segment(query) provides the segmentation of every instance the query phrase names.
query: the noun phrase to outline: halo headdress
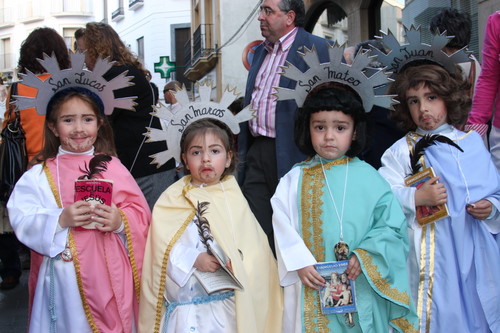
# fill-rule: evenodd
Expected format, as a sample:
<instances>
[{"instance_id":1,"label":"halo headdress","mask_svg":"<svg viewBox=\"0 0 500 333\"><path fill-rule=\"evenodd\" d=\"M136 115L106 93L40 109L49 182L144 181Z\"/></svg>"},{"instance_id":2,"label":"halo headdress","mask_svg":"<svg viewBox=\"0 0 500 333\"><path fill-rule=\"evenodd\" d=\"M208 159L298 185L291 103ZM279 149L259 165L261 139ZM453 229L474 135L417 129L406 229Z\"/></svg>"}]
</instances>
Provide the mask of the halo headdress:
<instances>
[{"instance_id":1,"label":"halo headdress","mask_svg":"<svg viewBox=\"0 0 500 333\"><path fill-rule=\"evenodd\" d=\"M22 77L22 84L38 89L36 97L16 96L15 105L20 109L25 109L35 107L38 114L45 115L47 110L47 106L54 95L59 92L67 88L77 87L86 89L99 97L104 105L104 112L108 115L112 113L115 107L124 109L133 110L135 105L134 97L115 98L112 91L133 85L131 81L132 77L127 75L127 70L109 81L103 79L103 75L113 66L113 62L99 58L96 63L93 71L86 69L84 63L85 58L83 53L78 52L70 54L72 67L68 69L60 69L55 53L50 56L44 54L43 59L37 59L51 76L43 82L37 75L29 71L25 74L20 74Z\"/></svg>"},{"instance_id":2,"label":"halo headdress","mask_svg":"<svg viewBox=\"0 0 500 333\"><path fill-rule=\"evenodd\" d=\"M355 57L351 65L342 62L344 47L336 43L333 45L328 44L329 57L330 61L325 63L319 63L318 55L315 47L310 50L306 48L304 53L299 52L303 57L309 68L306 72L301 72L299 69L289 62L282 66L283 72L280 74L297 82L295 89L291 89L280 87L275 87L276 91L277 100L286 100L295 99L297 106L301 108L307 96L315 87L327 82L336 82L348 86L354 90L362 100L365 112L369 112L375 104L385 108L390 108L393 103L392 96L386 95L375 95L374 89L380 86L388 84L392 81L385 69L375 70L377 71L368 78L363 71L373 61L375 57L370 55L370 51L359 52Z\"/></svg>"},{"instance_id":3,"label":"halo headdress","mask_svg":"<svg viewBox=\"0 0 500 333\"><path fill-rule=\"evenodd\" d=\"M389 72L397 73L408 64L415 61L425 61L435 63L443 67L450 73L454 73L457 64L467 62L472 60L470 57L471 51L467 51L466 47L463 48L450 55L443 51L449 40L453 38L452 36L446 36L446 32L434 35L431 44L421 43L421 31L420 27L415 28L413 25L408 29L404 27L408 43L401 45L396 39L390 30L386 33L382 32L383 36L377 36L390 51L386 54L379 50L375 47L371 45L373 53L377 56L377 60L385 66Z\"/></svg>"},{"instance_id":4,"label":"halo headdress","mask_svg":"<svg viewBox=\"0 0 500 333\"><path fill-rule=\"evenodd\" d=\"M159 118L162 122L162 129L151 128L147 128L148 132L143 134L148 138L146 142L151 142L166 141L168 146L167 150L158 153L150 156L154 160L150 163L155 163L159 167L166 163L169 159L174 158L177 162L181 162L180 157L180 142L183 132L191 123L204 118L209 118L218 120L226 124L234 134L238 134L240 129L239 123L246 121L254 117L254 111L250 110L250 106L248 106L235 115L227 108L238 96L233 89L226 88L219 102L211 101L210 97L212 89L212 82L206 82L204 83L197 83L200 97L198 101L190 101L187 91L184 87L175 92L175 96L181 107L174 115L166 106L154 107L155 111L153 115ZM167 126L163 125L166 122Z\"/></svg>"}]
</instances>

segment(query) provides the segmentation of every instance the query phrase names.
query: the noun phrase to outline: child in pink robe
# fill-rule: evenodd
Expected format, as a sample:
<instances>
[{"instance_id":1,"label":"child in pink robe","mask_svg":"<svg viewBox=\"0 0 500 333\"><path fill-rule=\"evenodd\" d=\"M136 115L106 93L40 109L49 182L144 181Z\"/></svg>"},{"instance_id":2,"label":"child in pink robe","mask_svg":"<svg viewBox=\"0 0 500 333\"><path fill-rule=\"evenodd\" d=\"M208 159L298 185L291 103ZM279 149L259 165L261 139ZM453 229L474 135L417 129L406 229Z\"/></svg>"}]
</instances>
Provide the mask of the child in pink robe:
<instances>
[{"instance_id":1,"label":"child in pink robe","mask_svg":"<svg viewBox=\"0 0 500 333\"><path fill-rule=\"evenodd\" d=\"M37 278L30 318L29 332L136 332L140 277L144 250L151 214L145 198L131 175L116 157L111 129L104 115L102 105L95 94L83 88L69 88L56 93L47 107L44 148L35 158L37 162L18 182L8 203L9 215L17 237L27 246L40 254L40 266L30 267ZM75 180L85 175L89 178L99 178L111 180L113 185L111 206L98 204L93 208L87 200L74 201ZM94 229L85 229L94 222L98 223Z\"/></svg>"}]
</instances>

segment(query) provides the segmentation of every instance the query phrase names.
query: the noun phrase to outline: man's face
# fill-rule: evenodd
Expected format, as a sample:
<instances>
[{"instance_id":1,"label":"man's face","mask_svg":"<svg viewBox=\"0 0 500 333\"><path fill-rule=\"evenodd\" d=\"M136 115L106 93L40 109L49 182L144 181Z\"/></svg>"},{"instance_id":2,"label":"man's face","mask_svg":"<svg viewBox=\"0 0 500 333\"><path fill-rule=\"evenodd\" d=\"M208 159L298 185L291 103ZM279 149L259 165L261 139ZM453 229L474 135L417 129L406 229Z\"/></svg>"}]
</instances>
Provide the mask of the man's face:
<instances>
[{"instance_id":1,"label":"man's face","mask_svg":"<svg viewBox=\"0 0 500 333\"><path fill-rule=\"evenodd\" d=\"M170 104L175 104L176 102L176 100L173 94L174 91L170 89L166 88L163 89L165 103Z\"/></svg>"},{"instance_id":2,"label":"man's face","mask_svg":"<svg viewBox=\"0 0 500 333\"><path fill-rule=\"evenodd\" d=\"M83 52L86 50L85 42L84 41L83 37L79 37L81 38L76 39L77 49L78 51Z\"/></svg>"},{"instance_id":3,"label":"man's face","mask_svg":"<svg viewBox=\"0 0 500 333\"><path fill-rule=\"evenodd\" d=\"M266 38L269 42L273 43L293 29L295 25L294 26L295 13L292 11L284 12L278 6L281 0L264 0L260 7L260 12L258 18L262 36Z\"/></svg>"}]
</instances>

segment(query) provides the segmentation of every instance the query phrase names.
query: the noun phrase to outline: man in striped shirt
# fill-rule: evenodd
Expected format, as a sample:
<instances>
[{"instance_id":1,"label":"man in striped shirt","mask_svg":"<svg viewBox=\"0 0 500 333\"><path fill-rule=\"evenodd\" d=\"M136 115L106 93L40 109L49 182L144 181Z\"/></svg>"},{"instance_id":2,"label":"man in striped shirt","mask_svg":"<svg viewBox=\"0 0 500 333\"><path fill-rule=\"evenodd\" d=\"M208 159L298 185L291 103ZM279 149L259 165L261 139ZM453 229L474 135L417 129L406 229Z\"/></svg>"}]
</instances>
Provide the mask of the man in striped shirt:
<instances>
[{"instance_id":1,"label":"man in striped shirt","mask_svg":"<svg viewBox=\"0 0 500 333\"><path fill-rule=\"evenodd\" d=\"M307 70L307 65L297 51L303 51L304 46L310 49L315 46L322 62L328 61L327 40L306 32L302 27L305 20L305 8L302 0L264 0L260 7L259 21L262 35L266 40L257 47L248 76L244 105L251 104L251 108L257 111L255 118L243 124L238 140L239 157L242 164L242 171L239 178L240 184L254 214L268 237L274 253L274 244L272 224L272 211L270 199L274 193L280 177L290 170L293 165L305 158L294 144L294 121L297 107L294 100L276 102L273 87L279 86L294 89L296 82L279 75L281 67L288 61L303 71Z\"/></svg>"}]
</instances>

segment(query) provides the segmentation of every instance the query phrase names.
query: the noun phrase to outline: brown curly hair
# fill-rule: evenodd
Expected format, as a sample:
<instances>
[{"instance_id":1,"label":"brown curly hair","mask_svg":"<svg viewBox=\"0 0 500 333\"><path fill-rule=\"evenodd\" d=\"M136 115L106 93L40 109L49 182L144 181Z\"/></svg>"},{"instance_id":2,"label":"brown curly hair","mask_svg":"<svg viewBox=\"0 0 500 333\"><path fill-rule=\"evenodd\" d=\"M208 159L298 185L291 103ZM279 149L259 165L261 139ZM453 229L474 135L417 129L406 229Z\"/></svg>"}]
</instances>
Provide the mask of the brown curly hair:
<instances>
[{"instance_id":1,"label":"brown curly hair","mask_svg":"<svg viewBox=\"0 0 500 333\"><path fill-rule=\"evenodd\" d=\"M87 66L92 69L94 66L96 61L99 57L104 58L109 57L109 61L115 61L115 65L133 65L141 70L146 75L148 72L137 58L123 42L113 28L106 23L96 22L87 23L84 31L83 38L86 48L86 56Z\"/></svg>"},{"instance_id":2,"label":"brown curly hair","mask_svg":"<svg viewBox=\"0 0 500 333\"><path fill-rule=\"evenodd\" d=\"M454 74L449 73L441 66L430 64L425 65L411 66L406 69L397 75L396 79L390 86L388 93L397 95L396 99L401 103L394 106L396 111L391 113L391 119L397 123L400 128L406 131L414 131L417 127L411 116L407 101L406 103L408 89L416 89L423 85L423 87L427 87L435 94L445 102L447 113L447 123L457 127L461 127L467 119L470 110L471 100L467 93L470 87L470 83L462 77L462 73L460 69Z\"/></svg>"},{"instance_id":3,"label":"brown curly hair","mask_svg":"<svg viewBox=\"0 0 500 333\"><path fill-rule=\"evenodd\" d=\"M20 50L20 57L18 63L18 72L26 74L28 70L35 74L41 74L47 72L37 59L42 59L44 53L50 56L54 53L58 61L59 66L62 70L71 67L69 52L64 40L54 29L46 27L34 29L22 43Z\"/></svg>"}]
</instances>

